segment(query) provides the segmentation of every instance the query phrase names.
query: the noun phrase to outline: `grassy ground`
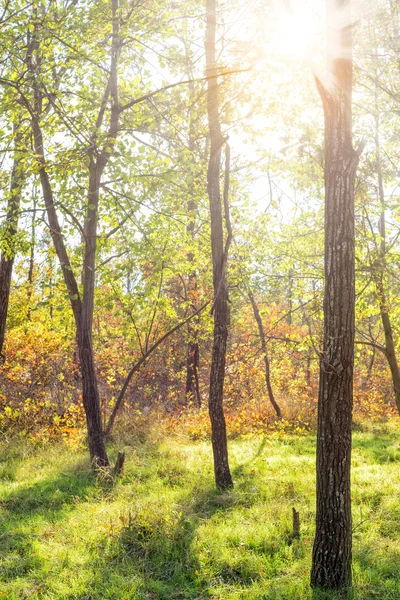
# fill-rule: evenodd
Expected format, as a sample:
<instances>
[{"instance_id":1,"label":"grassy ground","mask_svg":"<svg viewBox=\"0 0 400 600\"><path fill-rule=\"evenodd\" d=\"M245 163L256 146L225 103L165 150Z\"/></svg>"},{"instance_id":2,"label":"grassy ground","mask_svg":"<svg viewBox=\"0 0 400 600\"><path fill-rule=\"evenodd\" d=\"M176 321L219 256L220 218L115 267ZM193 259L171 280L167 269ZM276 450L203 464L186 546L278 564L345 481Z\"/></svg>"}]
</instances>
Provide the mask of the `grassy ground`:
<instances>
[{"instance_id":1,"label":"grassy ground","mask_svg":"<svg viewBox=\"0 0 400 600\"><path fill-rule=\"evenodd\" d=\"M2 442L0 461L0 598L42 600L224 599L308 600L312 598L308 583L313 533L315 476L314 469L315 438L311 436L299 438L236 440L229 444L235 487L232 492L220 494L214 490L210 448L207 442L192 442L178 437L157 439L149 435L140 442L122 437L109 452L124 447L128 456L124 472L117 484L96 481L90 473L86 450L59 443L36 448ZM395 427L374 430L354 432L353 464L354 571L355 597L364 600L400 600L400 452L399 437ZM291 539L292 506L301 513L301 539Z\"/></svg>"}]
</instances>

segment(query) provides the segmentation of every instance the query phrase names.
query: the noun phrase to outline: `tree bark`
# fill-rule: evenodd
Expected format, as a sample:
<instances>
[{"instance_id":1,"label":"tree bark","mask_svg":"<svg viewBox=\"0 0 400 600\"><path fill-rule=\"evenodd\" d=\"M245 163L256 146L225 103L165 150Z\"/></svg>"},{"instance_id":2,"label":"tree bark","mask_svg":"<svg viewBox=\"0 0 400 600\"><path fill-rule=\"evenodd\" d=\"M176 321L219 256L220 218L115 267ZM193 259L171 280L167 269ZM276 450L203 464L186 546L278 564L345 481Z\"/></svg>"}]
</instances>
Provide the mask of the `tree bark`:
<instances>
[{"instance_id":1,"label":"tree bark","mask_svg":"<svg viewBox=\"0 0 400 600\"><path fill-rule=\"evenodd\" d=\"M224 249L222 209L220 187L220 173L221 151L224 140L221 131L219 115L219 101L215 44L216 28L216 0L206 0L206 35L205 46L207 79L207 104L210 139L210 154L207 175L207 184L209 200L211 221L211 238L213 273L214 302L213 306L214 324L214 330L209 395L209 413L211 422L215 480L218 488L223 489L234 487L229 467L225 417L223 409L223 395L227 339L230 316L226 278L226 262L227 254Z\"/></svg>"},{"instance_id":2,"label":"tree bark","mask_svg":"<svg viewBox=\"0 0 400 600\"><path fill-rule=\"evenodd\" d=\"M331 83L327 88L317 81L323 104L325 120L325 284L324 307L324 336L323 351L320 364L320 380L318 404L316 529L312 556L311 587L338 590L346 596L351 591L352 527L350 485L352 407L353 397L355 275L354 252L354 181L360 151L354 151L352 144L352 61L351 57L352 39L349 0L328 0L328 46Z\"/></svg>"},{"instance_id":3,"label":"tree bark","mask_svg":"<svg viewBox=\"0 0 400 600\"><path fill-rule=\"evenodd\" d=\"M252 291L249 291L248 294L252 305L254 316L258 326L259 334L265 367L265 372L266 384L269 398L270 402L274 409L276 413L278 418L281 419L282 417L281 409L275 399L272 388L270 374L270 367L265 334L263 325L259 310Z\"/></svg>"},{"instance_id":4,"label":"tree bark","mask_svg":"<svg viewBox=\"0 0 400 600\"><path fill-rule=\"evenodd\" d=\"M21 161L23 149L22 142L23 138L21 132L14 125L14 153L13 166L11 174L10 191L7 206L6 223L3 235L5 239L6 248L3 248L0 263L0 357L4 358L3 353L3 349L5 337L12 274L15 255L15 237L17 233L21 195L21 190L25 179L24 170L24 166Z\"/></svg>"}]
</instances>

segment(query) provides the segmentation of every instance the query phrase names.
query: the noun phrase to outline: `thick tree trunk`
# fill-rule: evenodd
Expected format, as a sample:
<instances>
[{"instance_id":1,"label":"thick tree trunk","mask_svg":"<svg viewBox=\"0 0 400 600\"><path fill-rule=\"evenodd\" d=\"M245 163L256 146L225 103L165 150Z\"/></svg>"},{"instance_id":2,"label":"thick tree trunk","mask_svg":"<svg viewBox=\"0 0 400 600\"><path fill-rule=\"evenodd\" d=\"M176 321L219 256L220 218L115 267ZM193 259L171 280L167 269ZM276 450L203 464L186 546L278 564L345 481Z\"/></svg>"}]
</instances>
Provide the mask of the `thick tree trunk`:
<instances>
[{"instance_id":1,"label":"thick tree trunk","mask_svg":"<svg viewBox=\"0 0 400 600\"><path fill-rule=\"evenodd\" d=\"M22 136L20 132L16 131L14 126L14 157L10 185L10 192L7 206L6 225L4 229L5 247L3 250L0 261L0 357L3 357L3 349L5 337L11 282L15 253L15 237L17 232L21 194L21 190L25 179L23 163L21 163L21 152L25 149L21 148Z\"/></svg>"},{"instance_id":2,"label":"thick tree trunk","mask_svg":"<svg viewBox=\"0 0 400 600\"><path fill-rule=\"evenodd\" d=\"M281 419L282 417L281 409L275 399L272 388L271 382L270 371L270 367L266 341L264 329L262 321L258 307L253 294L250 290L248 294L252 305L254 316L258 326L259 334L261 345L265 366L265 372L266 384L269 398L270 402L274 409L276 413L278 418Z\"/></svg>"},{"instance_id":3,"label":"thick tree trunk","mask_svg":"<svg viewBox=\"0 0 400 600\"><path fill-rule=\"evenodd\" d=\"M224 142L220 127L217 73L215 44L216 26L216 0L206 0L206 35L205 46L208 83L207 100L208 118L211 144L207 178L211 220L211 237L213 272L214 300L213 310L214 320L214 333L210 379L209 402L209 409L212 431L212 443L214 459L214 469L217 488L224 489L232 487L233 483L229 467L226 428L223 406L223 392L224 384L226 351L230 314L228 302L228 293L226 281L226 253L224 249L222 212L220 186L220 174L221 148Z\"/></svg>"},{"instance_id":4,"label":"thick tree trunk","mask_svg":"<svg viewBox=\"0 0 400 600\"><path fill-rule=\"evenodd\" d=\"M352 114L351 109L352 77L350 9L349 0L328 0L328 26L331 30L327 48L332 52L330 58L331 74L331 85L328 89L318 82L324 108L325 120L325 285L324 308L324 341L320 367L320 382L318 404L316 531L313 550L311 578L311 587L341 591L346 595L351 588L352 528L350 483L352 407L353 396L355 275L354 254L354 182L359 153L354 151L352 145ZM342 23L341 29L333 31L333 23Z\"/></svg>"}]
</instances>

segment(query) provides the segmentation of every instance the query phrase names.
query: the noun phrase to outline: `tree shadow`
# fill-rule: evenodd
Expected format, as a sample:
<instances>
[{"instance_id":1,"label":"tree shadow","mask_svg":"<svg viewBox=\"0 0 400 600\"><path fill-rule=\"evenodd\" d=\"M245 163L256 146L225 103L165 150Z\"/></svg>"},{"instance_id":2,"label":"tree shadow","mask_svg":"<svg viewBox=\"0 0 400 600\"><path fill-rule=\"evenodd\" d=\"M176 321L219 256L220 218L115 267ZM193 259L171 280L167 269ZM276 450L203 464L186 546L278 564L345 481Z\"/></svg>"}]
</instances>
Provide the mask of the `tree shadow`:
<instances>
[{"instance_id":1,"label":"tree shadow","mask_svg":"<svg viewBox=\"0 0 400 600\"><path fill-rule=\"evenodd\" d=\"M327 590L321 589L313 589L311 592L311 596L312 600L354 600L355 596L355 592L353 587L340 591Z\"/></svg>"},{"instance_id":2,"label":"tree shadow","mask_svg":"<svg viewBox=\"0 0 400 600\"><path fill-rule=\"evenodd\" d=\"M390 462L400 462L400 446L398 440L393 435L387 434L379 434L377 435L373 435L368 439L353 439L353 450L359 450L362 454L369 464L382 464Z\"/></svg>"},{"instance_id":3,"label":"tree shadow","mask_svg":"<svg viewBox=\"0 0 400 600\"><path fill-rule=\"evenodd\" d=\"M157 514L153 516L146 511L143 515L130 516L110 549L104 562L102 570L98 569L91 586L92 590L106 590L111 575L115 578L119 572L126 573L127 560L140 578L143 597L162 599L193 598L200 599L209 597L208 591L210 583L201 571L201 562L195 547L196 536L199 524L206 519L210 519L217 513L228 512L238 503L231 492L220 493L213 487L199 492L199 488L193 488L191 492L179 498L176 503L179 508L174 515ZM231 569L225 564L218 575L221 581L251 586L252 580L236 569ZM109 588L104 597L109 597L111 591ZM85 594L79 597L84 600L89 596Z\"/></svg>"},{"instance_id":4,"label":"tree shadow","mask_svg":"<svg viewBox=\"0 0 400 600\"><path fill-rule=\"evenodd\" d=\"M64 518L66 514L76 509L78 503L94 490L97 486L95 478L85 465L79 464L57 476L44 479L30 486L20 488L8 494L6 498L0 501L0 554L3 558L0 562L0 580L8 582L35 571L40 571L41 563L33 549L33 531L39 520L45 525L43 536L52 536L57 527L57 522Z\"/></svg>"}]
</instances>

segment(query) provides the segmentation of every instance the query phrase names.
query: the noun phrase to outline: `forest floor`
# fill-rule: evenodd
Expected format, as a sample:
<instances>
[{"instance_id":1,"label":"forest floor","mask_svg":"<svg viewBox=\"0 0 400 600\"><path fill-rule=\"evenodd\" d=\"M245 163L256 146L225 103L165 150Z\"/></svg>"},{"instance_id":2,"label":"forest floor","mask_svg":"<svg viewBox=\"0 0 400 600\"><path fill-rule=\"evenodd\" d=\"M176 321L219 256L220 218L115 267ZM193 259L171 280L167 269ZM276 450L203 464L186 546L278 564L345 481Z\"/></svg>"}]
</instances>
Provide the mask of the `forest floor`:
<instances>
[{"instance_id":1,"label":"forest floor","mask_svg":"<svg viewBox=\"0 0 400 600\"><path fill-rule=\"evenodd\" d=\"M87 454L79 439L34 446L28 443L2 440L0 461L0 597L9 600L47 600L232 599L310 600L309 578L314 522L315 488L315 435L235 439L230 442L230 455L235 487L231 492L219 493L214 489L210 445L207 441L194 442L178 435L166 437L149 433L139 437L120 434L109 449L114 458L118 449L125 449L127 458L123 474L116 483L98 480L91 475ZM400 600L400 465L399 422L397 418L392 424L369 426L354 432L353 471L354 569L355 599ZM300 512L301 539L292 539L292 506Z\"/></svg>"}]
</instances>

